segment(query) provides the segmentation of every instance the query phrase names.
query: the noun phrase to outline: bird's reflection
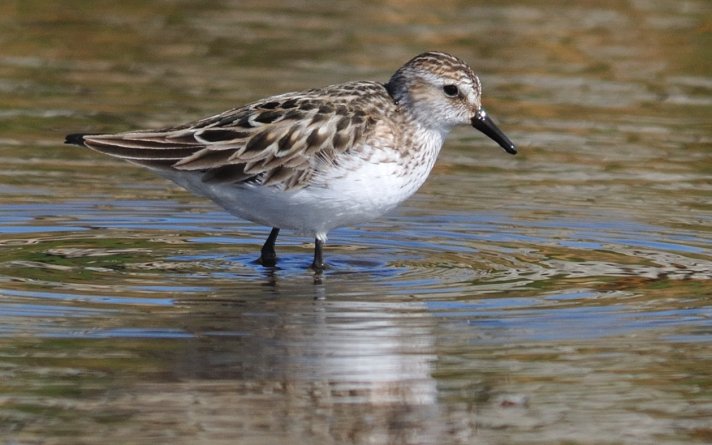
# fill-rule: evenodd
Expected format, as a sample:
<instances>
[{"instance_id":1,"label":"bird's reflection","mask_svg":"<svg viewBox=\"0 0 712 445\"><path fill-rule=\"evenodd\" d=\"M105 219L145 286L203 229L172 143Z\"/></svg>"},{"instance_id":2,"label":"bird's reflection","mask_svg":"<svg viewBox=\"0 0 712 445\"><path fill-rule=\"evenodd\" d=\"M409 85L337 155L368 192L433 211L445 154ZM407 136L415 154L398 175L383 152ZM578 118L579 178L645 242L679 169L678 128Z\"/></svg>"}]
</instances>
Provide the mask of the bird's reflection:
<instances>
[{"instance_id":1,"label":"bird's reflection","mask_svg":"<svg viewBox=\"0 0 712 445\"><path fill-rule=\"evenodd\" d=\"M277 289L280 279L280 273L283 272L279 267L275 266L273 267L264 267L261 271L262 280L261 282L263 286ZM311 274L312 279L312 283L315 287L315 294L314 299L326 299L325 288L322 286L325 281L324 271L305 271L304 274Z\"/></svg>"},{"instance_id":2,"label":"bird's reflection","mask_svg":"<svg viewBox=\"0 0 712 445\"><path fill-rule=\"evenodd\" d=\"M237 416L244 415L246 423L268 403L276 407L318 406L326 416L307 416L310 423L333 417L337 423L331 426L333 434L397 436L403 433L400 427L424 428L431 423L437 406L437 387L432 375L435 360L434 339L418 302L378 302L327 298L329 284L322 275L320 285L305 281L302 285L280 283L279 270L265 271L267 292L260 295L244 295L237 291L186 302L190 309L184 322L198 339L177 350L169 365L175 380L189 383L194 398L201 399L198 406L213 406ZM272 424L268 416L264 421L272 428L282 428L282 422ZM338 283L337 295L358 289L345 289ZM213 421L206 409L204 423ZM368 425L362 424L364 418L373 419Z\"/></svg>"}]
</instances>

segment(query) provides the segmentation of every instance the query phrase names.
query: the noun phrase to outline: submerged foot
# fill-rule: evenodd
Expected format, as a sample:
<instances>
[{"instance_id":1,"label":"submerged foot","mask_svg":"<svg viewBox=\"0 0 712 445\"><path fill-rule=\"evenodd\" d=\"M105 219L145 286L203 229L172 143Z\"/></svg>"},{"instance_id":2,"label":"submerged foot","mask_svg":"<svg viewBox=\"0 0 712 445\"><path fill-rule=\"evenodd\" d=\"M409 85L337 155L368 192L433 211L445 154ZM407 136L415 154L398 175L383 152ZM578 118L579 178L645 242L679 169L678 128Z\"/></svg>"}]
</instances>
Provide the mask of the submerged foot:
<instances>
[{"instance_id":1,"label":"submerged foot","mask_svg":"<svg viewBox=\"0 0 712 445\"><path fill-rule=\"evenodd\" d=\"M256 261L263 266L268 267L275 267L277 259L275 248L276 240L280 230L279 228L272 228L269 236L265 242L261 249L261 253L260 258Z\"/></svg>"},{"instance_id":2,"label":"submerged foot","mask_svg":"<svg viewBox=\"0 0 712 445\"><path fill-rule=\"evenodd\" d=\"M319 263L313 262L312 263L309 267L310 269L319 274L323 272L327 267L323 262Z\"/></svg>"},{"instance_id":3,"label":"submerged foot","mask_svg":"<svg viewBox=\"0 0 712 445\"><path fill-rule=\"evenodd\" d=\"M275 253L265 255L264 251L256 261L257 263L265 267L275 267L277 262L277 257Z\"/></svg>"}]
</instances>

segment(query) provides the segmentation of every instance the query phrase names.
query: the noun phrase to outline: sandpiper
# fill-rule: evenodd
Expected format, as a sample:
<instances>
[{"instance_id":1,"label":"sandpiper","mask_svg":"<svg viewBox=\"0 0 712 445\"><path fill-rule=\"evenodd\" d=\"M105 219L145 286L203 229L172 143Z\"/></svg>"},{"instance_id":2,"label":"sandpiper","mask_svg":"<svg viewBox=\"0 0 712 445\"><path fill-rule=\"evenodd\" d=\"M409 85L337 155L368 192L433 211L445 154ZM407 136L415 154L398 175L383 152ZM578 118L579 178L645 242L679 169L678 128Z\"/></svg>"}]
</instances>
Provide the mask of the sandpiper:
<instances>
[{"instance_id":1,"label":"sandpiper","mask_svg":"<svg viewBox=\"0 0 712 445\"><path fill-rule=\"evenodd\" d=\"M315 237L315 246L312 268L319 273L324 267L322 249L328 233L333 228L352 225L373 219L387 212L415 193L428 177L446 137L452 128L459 125L471 125L495 141L508 153L516 154L516 147L495 124L481 106L481 83L470 67L459 58L442 52L427 52L417 56L398 69L388 82L356 81L305 91L277 95L209 117L182 125L155 130L132 131L115 134L69 134L64 143L80 145L148 168L196 194L207 197L235 216L272 227L258 261L264 266L273 267L276 263L275 243L280 229L290 229Z\"/></svg>"}]
</instances>

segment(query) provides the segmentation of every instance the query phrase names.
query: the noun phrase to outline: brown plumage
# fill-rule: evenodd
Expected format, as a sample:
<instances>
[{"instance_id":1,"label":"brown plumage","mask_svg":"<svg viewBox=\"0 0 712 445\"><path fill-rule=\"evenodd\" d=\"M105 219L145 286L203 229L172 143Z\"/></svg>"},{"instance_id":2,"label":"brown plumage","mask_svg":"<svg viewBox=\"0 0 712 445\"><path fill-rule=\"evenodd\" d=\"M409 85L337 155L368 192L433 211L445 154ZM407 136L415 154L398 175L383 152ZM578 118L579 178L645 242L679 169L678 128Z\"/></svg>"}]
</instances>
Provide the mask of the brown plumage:
<instances>
[{"instance_id":1,"label":"brown plumage","mask_svg":"<svg viewBox=\"0 0 712 445\"><path fill-rule=\"evenodd\" d=\"M157 130L137 131L114 134L81 135L81 144L105 154L156 169L170 169L203 173L206 181L240 182L251 181L266 185L278 185L286 189L307 186L307 181L321 166L333 164L337 157L372 135L374 116L393 114L396 107L384 84L362 81L272 97L204 119L179 126Z\"/></svg>"},{"instance_id":2,"label":"brown plumage","mask_svg":"<svg viewBox=\"0 0 712 445\"><path fill-rule=\"evenodd\" d=\"M150 168L189 190L209 198L237 216L274 227L263 248L260 260L264 265L275 265L274 244L281 227L312 234L316 240L313 267L319 271L323 266L321 249L327 233L332 228L356 224L382 215L413 194L425 181L450 130L457 125L471 125L493 139L509 153L516 153L514 146L480 107L481 84L469 66L458 58L441 52L429 52L417 56L398 69L387 83L360 81L274 96L200 120L175 127L111 134L70 134L64 142L79 145Z\"/></svg>"}]
</instances>

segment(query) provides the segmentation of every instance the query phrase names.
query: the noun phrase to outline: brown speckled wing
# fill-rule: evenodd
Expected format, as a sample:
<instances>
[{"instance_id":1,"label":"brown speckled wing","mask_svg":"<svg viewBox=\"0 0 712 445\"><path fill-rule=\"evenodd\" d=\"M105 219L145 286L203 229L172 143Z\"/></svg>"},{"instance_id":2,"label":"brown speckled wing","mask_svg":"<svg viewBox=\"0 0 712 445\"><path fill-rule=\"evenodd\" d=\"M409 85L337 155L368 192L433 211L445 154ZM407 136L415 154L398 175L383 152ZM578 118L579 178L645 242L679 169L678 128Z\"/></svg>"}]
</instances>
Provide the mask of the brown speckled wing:
<instances>
[{"instance_id":1,"label":"brown speckled wing","mask_svg":"<svg viewBox=\"0 0 712 445\"><path fill-rule=\"evenodd\" d=\"M152 131L139 131L107 135L84 135L84 144L88 147L106 154L150 167L200 173L205 182L241 182L252 181L262 185L278 185L286 189L303 187L317 170L335 162L338 154L348 151L368 137L376 118L394 105L383 85L375 82L354 82L316 90L274 96L253 104L181 126Z\"/></svg>"}]
</instances>

